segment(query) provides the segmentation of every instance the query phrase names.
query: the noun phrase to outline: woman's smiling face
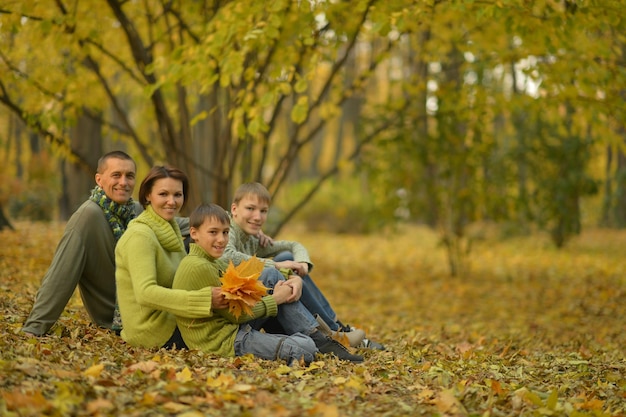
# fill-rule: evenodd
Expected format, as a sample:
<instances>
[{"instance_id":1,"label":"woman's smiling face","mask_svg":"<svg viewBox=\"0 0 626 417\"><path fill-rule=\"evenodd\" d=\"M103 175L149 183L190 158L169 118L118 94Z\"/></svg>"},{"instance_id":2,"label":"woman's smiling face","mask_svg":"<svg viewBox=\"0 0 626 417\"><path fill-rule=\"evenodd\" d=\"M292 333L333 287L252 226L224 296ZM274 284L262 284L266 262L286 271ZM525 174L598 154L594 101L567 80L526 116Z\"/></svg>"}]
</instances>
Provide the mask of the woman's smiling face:
<instances>
[{"instance_id":1,"label":"woman's smiling face","mask_svg":"<svg viewBox=\"0 0 626 417\"><path fill-rule=\"evenodd\" d=\"M159 216L168 221L173 220L178 214L184 202L183 184L182 181L173 178L167 177L155 181L151 190L146 198L154 210Z\"/></svg>"}]
</instances>

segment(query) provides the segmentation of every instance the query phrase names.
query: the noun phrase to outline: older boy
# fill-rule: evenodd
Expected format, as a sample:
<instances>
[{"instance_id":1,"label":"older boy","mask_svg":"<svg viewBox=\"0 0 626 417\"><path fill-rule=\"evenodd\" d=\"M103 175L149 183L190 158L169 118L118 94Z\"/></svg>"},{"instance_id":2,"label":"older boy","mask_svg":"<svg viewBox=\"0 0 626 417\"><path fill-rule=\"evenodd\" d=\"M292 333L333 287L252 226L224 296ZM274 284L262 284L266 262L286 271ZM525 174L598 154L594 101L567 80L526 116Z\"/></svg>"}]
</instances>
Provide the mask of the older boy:
<instances>
[{"instance_id":1,"label":"older boy","mask_svg":"<svg viewBox=\"0 0 626 417\"><path fill-rule=\"evenodd\" d=\"M271 196L269 192L261 183L243 183L235 192L231 208L231 224L230 237L224 256L237 264L253 255L261 258L265 263L266 267L292 271L302 277L303 285L301 301L308 310L315 315L322 329L327 333L340 340L347 339L351 347L367 347L377 349L384 349L384 345L365 339L365 331L342 325L328 301L310 277L309 272L313 267L307 249L298 242L281 240L275 241L265 247L260 246L257 236L266 220L271 202ZM279 261L270 259L285 251L291 252L293 259Z\"/></svg>"},{"instance_id":2,"label":"older boy","mask_svg":"<svg viewBox=\"0 0 626 417\"><path fill-rule=\"evenodd\" d=\"M352 355L338 342L320 332L316 321L307 309L298 301L292 301L294 289L284 280L277 270L264 270L262 277L264 284L272 289L272 295L264 296L254 307L251 315L243 314L239 317L235 317L228 311L226 302L221 291L220 275L226 270L227 262L221 258L229 239L229 228L230 220L225 210L215 204L203 204L194 210L190 216L190 234L194 242L190 244L189 254L182 260L175 275L172 288L190 290L213 287L212 307L208 317L201 319L177 317L177 325L185 342L188 347L223 356L240 356L250 353L264 359L283 359L290 364L301 359L307 364L313 361L316 352L335 354L339 359L362 363L363 359L360 355ZM266 318L276 316L287 335L263 333L259 331Z\"/></svg>"}]
</instances>

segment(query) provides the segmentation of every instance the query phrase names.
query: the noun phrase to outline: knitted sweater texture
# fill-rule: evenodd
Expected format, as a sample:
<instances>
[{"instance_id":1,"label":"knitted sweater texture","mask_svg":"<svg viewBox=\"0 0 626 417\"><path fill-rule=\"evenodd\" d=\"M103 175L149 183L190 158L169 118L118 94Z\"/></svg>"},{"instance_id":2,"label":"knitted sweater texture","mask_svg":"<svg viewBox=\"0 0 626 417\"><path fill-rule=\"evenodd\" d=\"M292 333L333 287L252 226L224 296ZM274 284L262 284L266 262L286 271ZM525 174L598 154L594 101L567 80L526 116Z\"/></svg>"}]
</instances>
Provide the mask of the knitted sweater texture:
<instances>
[{"instance_id":1,"label":"knitted sweater texture","mask_svg":"<svg viewBox=\"0 0 626 417\"><path fill-rule=\"evenodd\" d=\"M175 315L196 318L207 316L210 312L212 292L210 288L195 291L173 290L172 284L177 267L185 255L183 239L177 222L173 220L168 222L155 213L152 207L148 206L137 218L131 221L126 231L120 239L115 249L117 294L123 326L121 336L130 345L150 348L163 346L172 335L176 326Z\"/></svg>"},{"instance_id":2,"label":"knitted sweater texture","mask_svg":"<svg viewBox=\"0 0 626 417\"><path fill-rule=\"evenodd\" d=\"M255 236L249 235L239 227L235 221L231 220L230 224L229 241L222 258L232 260L235 265L254 256L265 262L265 267L275 267L275 263L271 258L284 251L291 251L296 262L305 262L309 264L309 271L313 267L307 250L303 245L295 241L279 240L275 240L273 244L266 247L260 246L259 239Z\"/></svg>"},{"instance_id":3,"label":"knitted sweater texture","mask_svg":"<svg viewBox=\"0 0 626 417\"><path fill-rule=\"evenodd\" d=\"M243 314L236 319L227 309L213 310L210 316L199 318L187 317L179 315L176 320L183 339L189 348L193 348L222 356L234 356L234 342L240 323L244 323L257 318L273 316L277 315L277 304L272 296L265 296L254 306L252 315ZM226 270L227 264L223 259L216 259L211 256L199 245L191 243L189 254L182 260L176 272L173 284L173 288L181 290L197 290L221 286L220 276L222 272Z\"/></svg>"}]
</instances>

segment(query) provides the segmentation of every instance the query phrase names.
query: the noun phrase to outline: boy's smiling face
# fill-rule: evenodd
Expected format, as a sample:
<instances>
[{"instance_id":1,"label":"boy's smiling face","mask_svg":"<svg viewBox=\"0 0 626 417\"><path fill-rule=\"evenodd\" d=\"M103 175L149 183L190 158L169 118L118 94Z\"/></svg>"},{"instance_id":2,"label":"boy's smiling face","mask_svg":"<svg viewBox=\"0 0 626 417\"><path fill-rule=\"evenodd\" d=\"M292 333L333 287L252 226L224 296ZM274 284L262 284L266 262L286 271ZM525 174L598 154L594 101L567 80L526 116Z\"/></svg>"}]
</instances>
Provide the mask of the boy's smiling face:
<instances>
[{"instance_id":1,"label":"boy's smiling face","mask_svg":"<svg viewBox=\"0 0 626 417\"><path fill-rule=\"evenodd\" d=\"M267 219L269 208L269 204L260 200L257 195L248 194L241 199L238 203L233 203L231 206L231 210L232 218L239 227L248 235L257 235Z\"/></svg>"},{"instance_id":2,"label":"boy's smiling face","mask_svg":"<svg viewBox=\"0 0 626 417\"><path fill-rule=\"evenodd\" d=\"M222 256L229 239L229 230L230 228L228 223L225 224L216 218L212 217L205 219L203 223L198 228L192 227L190 229L190 236L193 238L194 242L204 249L209 255L217 259Z\"/></svg>"}]
</instances>

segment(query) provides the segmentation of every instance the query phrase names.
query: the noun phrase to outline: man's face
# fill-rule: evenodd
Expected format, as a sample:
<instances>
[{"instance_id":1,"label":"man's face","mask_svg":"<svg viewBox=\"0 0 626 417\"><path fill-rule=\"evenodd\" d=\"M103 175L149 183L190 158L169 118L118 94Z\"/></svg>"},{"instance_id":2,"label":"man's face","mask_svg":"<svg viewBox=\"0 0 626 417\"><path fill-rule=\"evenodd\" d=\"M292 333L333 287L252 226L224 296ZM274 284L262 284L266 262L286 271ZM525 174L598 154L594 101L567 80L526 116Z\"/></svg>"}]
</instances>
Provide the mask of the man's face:
<instances>
[{"instance_id":1,"label":"man's face","mask_svg":"<svg viewBox=\"0 0 626 417\"><path fill-rule=\"evenodd\" d=\"M229 223L224 224L215 218L207 218L198 228L190 227L190 234L196 244L203 248L207 253L214 258L220 258L223 254L229 239Z\"/></svg>"},{"instance_id":2,"label":"man's face","mask_svg":"<svg viewBox=\"0 0 626 417\"><path fill-rule=\"evenodd\" d=\"M119 204L124 204L128 202L132 195L135 186L136 178L136 169L134 161L116 158L110 158L105 162L105 166L101 173L96 173L95 178L96 182L104 191L109 198Z\"/></svg>"},{"instance_id":3,"label":"man's face","mask_svg":"<svg viewBox=\"0 0 626 417\"><path fill-rule=\"evenodd\" d=\"M231 211L232 217L236 224L248 235L257 235L261 229L267 218L269 207L268 203L260 201L256 195L247 195L240 200L238 204L231 204Z\"/></svg>"}]
</instances>

